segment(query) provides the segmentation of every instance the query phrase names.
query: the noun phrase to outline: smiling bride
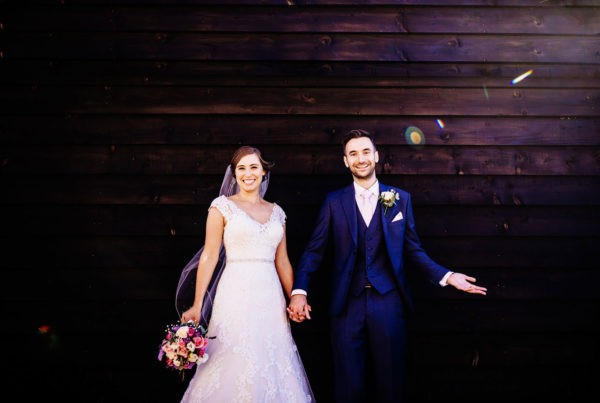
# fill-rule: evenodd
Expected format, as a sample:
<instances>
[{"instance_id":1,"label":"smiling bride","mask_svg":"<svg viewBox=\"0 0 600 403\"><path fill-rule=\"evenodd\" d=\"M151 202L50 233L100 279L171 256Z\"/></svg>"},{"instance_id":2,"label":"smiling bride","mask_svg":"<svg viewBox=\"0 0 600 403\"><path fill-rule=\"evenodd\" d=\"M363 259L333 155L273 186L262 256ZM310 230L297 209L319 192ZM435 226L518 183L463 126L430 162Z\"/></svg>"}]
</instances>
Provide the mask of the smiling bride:
<instances>
[{"instance_id":1,"label":"smiling bride","mask_svg":"<svg viewBox=\"0 0 600 403\"><path fill-rule=\"evenodd\" d=\"M181 316L181 321L206 322L209 314L208 337L217 336L209 343L206 351L210 357L206 363L198 366L181 402L313 402L314 398L290 329L284 293L290 298L293 281L293 271L287 253L285 229L286 216L282 208L263 199L268 184L271 164L262 159L260 151L254 147L244 146L236 150L227 169L219 197L212 201L207 218L205 245L184 269L177 292L178 299L186 290L191 290L190 307ZM195 282L192 274L189 269L196 271ZM212 308L208 307L207 301L212 302Z\"/></svg>"}]
</instances>

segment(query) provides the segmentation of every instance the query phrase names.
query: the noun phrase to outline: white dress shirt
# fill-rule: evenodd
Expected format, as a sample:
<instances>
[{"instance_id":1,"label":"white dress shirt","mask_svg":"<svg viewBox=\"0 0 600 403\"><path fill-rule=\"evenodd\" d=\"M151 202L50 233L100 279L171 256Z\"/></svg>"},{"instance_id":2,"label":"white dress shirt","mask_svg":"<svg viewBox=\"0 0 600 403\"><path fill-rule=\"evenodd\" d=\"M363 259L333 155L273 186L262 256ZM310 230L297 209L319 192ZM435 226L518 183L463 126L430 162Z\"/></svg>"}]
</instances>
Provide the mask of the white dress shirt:
<instances>
[{"instance_id":1,"label":"white dress shirt","mask_svg":"<svg viewBox=\"0 0 600 403\"><path fill-rule=\"evenodd\" d=\"M370 188L366 189L355 182L353 182L355 193L355 199L359 211L368 227L378 203L379 191L379 182L376 180L374 184ZM447 286L447 280L452 273L454 272L450 271L438 282L442 286ZM308 295L306 291L301 289L294 289L291 294L292 296L298 294ZM366 192L372 193L367 198L370 207L365 205L364 199L362 194Z\"/></svg>"},{"instance_id":2,"label":"white dress shirt","mask_svg":"<svg viewBox=\"0 0 600 403\"><path fill-rule=\"evenodd\" d=\"M379 194L379 183L377 180L370 188L366 189L354 182L353 183L355 191L355 199L359 210L367 226L368 227L372 218L377 205ZM370 204L370 211L364 204L364 194L368 194L370 197L367 198L368 201L366 202Z\"/></svg>"}]
</instances>

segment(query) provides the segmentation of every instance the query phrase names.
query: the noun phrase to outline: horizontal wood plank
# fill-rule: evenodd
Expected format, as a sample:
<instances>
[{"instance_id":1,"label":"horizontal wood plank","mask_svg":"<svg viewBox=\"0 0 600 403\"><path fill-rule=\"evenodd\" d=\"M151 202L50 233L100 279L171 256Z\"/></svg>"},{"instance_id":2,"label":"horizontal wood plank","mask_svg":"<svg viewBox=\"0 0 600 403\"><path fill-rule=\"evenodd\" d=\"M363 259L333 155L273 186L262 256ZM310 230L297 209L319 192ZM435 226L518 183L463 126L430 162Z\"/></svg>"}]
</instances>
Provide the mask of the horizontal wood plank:
<instances>
[{"instance_id":1,"label":"horizontal wood plank","mask_svg":"<svg viewBox=\"0 0 600 403\"><path fill-rule=\"evenodd\" d=\"M345 134L353 128L366 128L375 138L378 146L406 144L402 131L409 126L418 126L426 135L427 145L437 145L526 146L530 145L551 146L567 146L600 145L600 118L563 117L535 118L531 117L507 118L447 117L441 116L446 126L441 131L434 118L414 117L261 116L231 115L226 116L160 115L149 116L123 115L114 116L78 115L56 116L39 115L35 116L4 116L0 121L0 144L104 144L108 145L145 144L198 144L209 145L252 144L256 146L283 144L290 145L309 144L340 145Z\"/></svg>"},{"instance_id":2,"label":"horizontal wood plank","mask_svg":"<svg viewBox=\"0 0 600 403\"><path fill-rule=\"evenodd\" d=\"M209 5L213 6L224 5L250 5L260 7L268 5L287 6L312 6L339 5L343 6L352 5L390 5L408 5L419 6L423 5L434 6L466 6L470 5L477 6L509 6L536 7L597 6L597 0L549 0L541 2L537 0L496 0L491 5L489 0L169 0L170 5ZM121 4L128 5L134 4L139 5L164 4L165 0L111 0L110 4L117 5ZM61 0L22 0L21 4L36 5L62 5ZM68 4L79 5L105 4L107 0L70 0Z\"/></svg>"},{"instance_id":3,"label":"horizontal wood plank","mask_svg":"<svg viewBox=\"0 0 600 403\"><path fill-rule=\"evenodd\" d=\"M72 205L77 204L132 204L136 205L153 204L169 205L174 204L208 205L218 195L223 175L202 175L182 176L146 175L44 175L37 176L23 175L4 175L3 180L4 193L1 200L2 204L36 205L44 203ZM526 176L464 176L396 175L380 175L379 179L384 183L398 187L411 193L414 205L512 205L551 206L555 205L576 206L600 206L600 181L599 177L563 176L534 177ZM328 192L351 184L350 174L341 175L295 176L273 175L267 196L268 200L275 201L286 208L293 205L320 205ZM294 190L290 193L290 183L294 183Z\"/></svg>"},{"instance_id":4,"label":"horizontal wood plank","mask_svg":"<svg viewBox=\"0 0 600 403\"><path fill-rule=\"evenodd\" d=\"M1 153L3 174L67 174L73 172L91 174L219 174L228 163L236 147L226 146L129 146L6 146ZM388 146L379 150L379 172L387 174L474 175L600 175L600 149L596 147L451 147L431 146L416 148L407 146ZM340 146L298 147L294 149L270 146L262 146L262 152L276 163L278 174L342 174L348 171L343 165Z\"/></svg>"},{"instance_id":5,"label":"horizontal wood plank","mask_svg":"<svg viewBox=\"0 0 600 403\"><path fill-rule=\"evenodd\" d=\"M7 87L0 95L0 100L5 106L2 114L62 114L66 113L107 114L294 114L345 115L400 115L457 116L474 115L497 116L556 116L597 117L600 110L600 89L541 89L523 88L487 89L487 94L480 88L341 88L333 90L325 88L165 87L68 87L32 86L28 87Z\"/></svg>"},{"instance_id":6,"label":"horizontal wood plank","mask_svg":"<svg viewBox=\"0 0 600 403\"><path fill-rule=\"evenodd\" d=\"M496 332L500 329L505 333L547 332L549 333L590 332L595 330L596 325L593 319L600 313L598 304L590 300L572 301L557 300L553 301L492 300L483 297L463 300L416 300L416 312L411 318L411 330L432 333L452 333L456 332L475 334L482 332ZM40 323L35 327L45 324L52 325L66 333L77 334L92 334L108 332L112 335L132 332L132 315L136 315L135 331L156 335L154 343L159 343L164 333L164 326L177 320L177 315L173 299L168 300L147 300L112 302L79 302L72 300L55 300L44 303L37 301L25 301L6 302L6 315L5 320L9 323L15 323L22 319L22 310L37 308L36 318L29 322ZM329 321L325 306L319 311L313 312L313 321Z\"/></svg>"},{"instance_id":7,"label":"horizontal wood plank","mask_svg":"<svg viewBox=\"0 0 600 403\"><path fill-rule=\"evenodd\" d=\"M53 7L49 6L10 10L5 17L5 29L9 31L92 31L96 32L115 31L153 31L166 32L173 31L204 32L216 31L233 32L339 32L380 33L384 32L415 33L551 34L594 35L600 33L600 8L542 8L525 10L499 7L379 7L361 5L354 7L316 7L310 8L280 7L237 7L233 13L231 7L123 7L91 6Z\"/></svg>"},{"instance_id":8,"label":"horizontal wood plank","mask_svg":"<svg viewBox=\"0 0 600 403\"><path fill-rule=\"evenodd\" d=\"M0 236L23 235L86 235L109 236L204 236L208 205L94 205L90 206L82 205L67 206L61 205L4 205L0 211L0 221L5 224L0 230ZM419 236L500 236L524 237L533 236L600 236L600 210L596 207L576 206L572 207L510 206L430 206L418 205L413 209ZM288 230L301 237L309 237L318 212L318 206L292 206L286 210Z\"/></svg>"},{"instance_id":9,"label":"horizontal wood plank","mask_svg":"<svg viewBox=\"0 0 600 403\"><path fill-rule=\"evenodd\" d=\"M600 64L486 63L333 62L288 61L139 61L117 60L5 60L0 65L0 83L11 85L21 84L38 85L52 83L65 84L140 85L206 85L215 86L239 84L251 85L290 86L344 86L454 86L458 87L471 86L509 86L512 79L531 69L535 73L519 83L519 87L539 87L543 85L554 87L581 87L584 81L586 87L595 87L600 80Z\"/></svg>"},{"instance_id":10,"label":"horizontal wood plank","mask_svg":"<svg viewBox=\"0 0 600 403\"><path fill-rule=\"evenodd\" d=\"M4 259L7 266L28 269L41 265L46 268L75 268L79 267L100 268L121 267L125 268L146 267L163 267L171 265L175 267L183 267L204 243L204 239L200 237L171 236L165 237L52 237L32 237L26 245L22 237L8 238L4 237L2 241L5 247ZM519 268L558 268L565 267L592 268L597 267L597 260L594 256L599 241L595 238L554 237L550 238L536 237L521 238L471 237L422 237L423 246L430 256L440 264L449 267L477 268L481 267L492 268L510 267ZM288 244L296 244L299 250L307 242L307 238L298 239L291 232L288 236ZM23 260L23 253L32 249L37 251L36 255Z\"/></svg>"},{"instance_id":11,"label":"horizontal wood plank","mask_svg":"<svg viewBox=\"0 0 600 403\"><path fill-rule=\"evenodd\" d=\"M84 33L27 33L5 32L3 57L7 59L56 59L203 60L271 60L350 61L446 62L595 63L600 62L600 47L596 38L591 36L488 35L468 34L455 35L429 34L349 34L343 33L321 34L299 34L283 33L274 38L272 34L250 33Z\"/></svg>"},{"instance_id":12,"label":"horizontal wood plank","mask_svg":"<svg viewBox=\"0 0 600 403\"><path fill-rule=\"evenodd\" d=\"M89 268L57 269L49 268L33 272L23 269L2 268L3 281L0 287L4 299L8 301L27 301L64 300L79 301L83 303L149 300L168 300L173 298L178 282L178 277L184 264L179 268L174 267L156 268ZM593 300L598 298L597 285L600 280L600 270L562 267L547 269L488 269L467 268L466 272L477 279L477 283L488 289L486 299L529 301L567 299L571 301L582 300ZM438 299L447 301L472 300L472 296L462 293L451 287L442 289L435 287L419 278L411 280L412 295L419 300L434 300ZM27 293L14 285L24 282L29 284ZM577 287L565 287L565 284L577 284ZM457 272L463 269L459 267L453 267ZM32 275L36 277L36 281L30 281Z\"/></svg>"}]
</instances>

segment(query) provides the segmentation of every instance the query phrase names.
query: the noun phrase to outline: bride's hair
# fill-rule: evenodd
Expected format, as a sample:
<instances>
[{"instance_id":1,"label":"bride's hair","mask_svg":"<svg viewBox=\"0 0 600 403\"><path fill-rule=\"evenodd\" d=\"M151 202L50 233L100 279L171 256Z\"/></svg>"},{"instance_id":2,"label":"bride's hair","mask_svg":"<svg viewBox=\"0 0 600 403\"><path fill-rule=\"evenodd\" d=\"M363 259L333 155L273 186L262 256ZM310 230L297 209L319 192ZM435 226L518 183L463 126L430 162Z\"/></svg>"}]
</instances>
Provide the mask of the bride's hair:
<instances>
[{"instance_id":1,"label":"bride's hair","mask_svg":"<svg viewBox=\"0 0 600 403\"><path fill-rule=\"evenodd\" d=\"M235 174L235 169L237 165L242 158L247 155L256 154L265 172L265 174L269 172L270 168L274 167L274 163L269 162L263 159L260 150L254 147L250 146L242 146L235 151L232 158L230 166L231 166L231 172Z\"/></svg>"}]
</instances>

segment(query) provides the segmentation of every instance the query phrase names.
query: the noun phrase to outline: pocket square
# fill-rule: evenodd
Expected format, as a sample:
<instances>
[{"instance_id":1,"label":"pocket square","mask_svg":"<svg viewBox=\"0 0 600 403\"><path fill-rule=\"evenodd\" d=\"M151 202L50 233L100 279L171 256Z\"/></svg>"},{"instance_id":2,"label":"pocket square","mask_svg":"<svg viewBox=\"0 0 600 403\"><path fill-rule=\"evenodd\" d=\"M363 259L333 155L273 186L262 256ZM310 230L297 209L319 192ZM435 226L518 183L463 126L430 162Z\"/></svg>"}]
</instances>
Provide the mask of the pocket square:
<instances>
[{"instance_id":1,"label":"pocket square","mask_svg":"<svg viewBox=\"0 0 600 403\"><path fill-rule=\"evenodd\" d=\"M402 212L400 212L393 218L392 222L398 221L403 219L403 215Z\"/></svg>"}]
</instances>

